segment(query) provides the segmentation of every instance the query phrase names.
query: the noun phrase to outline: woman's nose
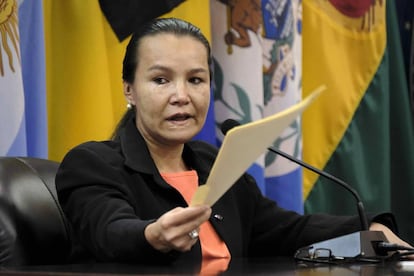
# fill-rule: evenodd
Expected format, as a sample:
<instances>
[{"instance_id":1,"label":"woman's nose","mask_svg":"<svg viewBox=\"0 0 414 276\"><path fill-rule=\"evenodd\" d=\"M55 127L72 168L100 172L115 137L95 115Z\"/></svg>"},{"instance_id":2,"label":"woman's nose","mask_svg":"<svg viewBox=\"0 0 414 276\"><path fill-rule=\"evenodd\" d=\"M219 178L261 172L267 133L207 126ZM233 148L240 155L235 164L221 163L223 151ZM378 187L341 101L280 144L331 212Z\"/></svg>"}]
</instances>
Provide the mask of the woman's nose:
<instances>
[{"instance_id":1,"label":"woman's nose","mask_svg":"<svg viewBox=\"0 0 414 276\"><path fill-rule=\"evenodd\" d=\"M177 84L175 88L175 92L172 98L174 103L186 104L187 103L190 101L189 90L189 88L184 84Z\"/></svg>"}]
</instances>

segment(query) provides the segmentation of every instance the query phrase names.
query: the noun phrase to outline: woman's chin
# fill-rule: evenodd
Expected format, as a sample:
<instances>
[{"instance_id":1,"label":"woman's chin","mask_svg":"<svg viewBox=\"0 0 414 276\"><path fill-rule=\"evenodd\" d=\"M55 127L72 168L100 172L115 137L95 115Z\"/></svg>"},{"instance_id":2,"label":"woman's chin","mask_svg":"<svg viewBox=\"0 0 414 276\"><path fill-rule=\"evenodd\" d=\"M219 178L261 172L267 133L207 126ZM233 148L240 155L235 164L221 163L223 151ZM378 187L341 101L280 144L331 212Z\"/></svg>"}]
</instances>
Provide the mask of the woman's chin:
<instances>
[{"instance_id":1,"label":"woman's chin","mask_svg":"<svg viewBox=\"0 0 414 276\"><path fill-rule=\"evenodd\" d=\"M191 140L199 131L199 129L195 129L188 129L180 131L173 131L173 133L170 133L169 137L167 139L171 141L174 141L174 143L180 143L182 144L187 142Z\"/></svg>"}]
</instances>

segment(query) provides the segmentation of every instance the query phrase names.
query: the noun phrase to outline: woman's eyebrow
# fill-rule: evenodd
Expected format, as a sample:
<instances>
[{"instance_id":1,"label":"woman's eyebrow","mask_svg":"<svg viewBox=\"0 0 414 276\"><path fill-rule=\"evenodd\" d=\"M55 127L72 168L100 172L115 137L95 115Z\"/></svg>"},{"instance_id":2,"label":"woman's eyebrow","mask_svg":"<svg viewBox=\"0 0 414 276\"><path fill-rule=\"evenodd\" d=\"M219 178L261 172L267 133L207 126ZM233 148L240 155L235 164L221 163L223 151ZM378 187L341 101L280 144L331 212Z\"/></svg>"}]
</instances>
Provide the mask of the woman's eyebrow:
<instances>
[{"instance_id":1,"label":"woman's eyebrow","mask_svg":"<svg viewBox=\"0 0 414 276\"><path fill-rule=\"evenodd\" d=\"M148 71L165 71L169 72L173 71L172 69L166 66L160 65L154 65L150 67L149 66ZM209 71L208 69L201 67L197 68L194 68L189 71L191 73L208 73Z\"/></svg>"}]
</instances>

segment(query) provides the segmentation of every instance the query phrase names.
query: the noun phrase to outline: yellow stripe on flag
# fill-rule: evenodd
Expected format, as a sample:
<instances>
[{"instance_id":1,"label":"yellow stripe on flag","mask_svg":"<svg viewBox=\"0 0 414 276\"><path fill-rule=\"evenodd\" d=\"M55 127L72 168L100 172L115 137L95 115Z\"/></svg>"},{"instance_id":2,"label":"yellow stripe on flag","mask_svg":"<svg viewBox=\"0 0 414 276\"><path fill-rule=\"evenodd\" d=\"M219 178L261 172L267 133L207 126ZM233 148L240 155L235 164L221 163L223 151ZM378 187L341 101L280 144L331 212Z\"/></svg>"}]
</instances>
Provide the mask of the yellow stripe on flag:
<instances>
[{"instance_id":1,"label":"yellow stripe on flag","mask_svg":"<svg viewBox=\"0 0 414 276\"><path fill-rule=\"evenodd\" d=\"M385 1L377 2L366 10L356 6L353 14L346 14L338 7L332 6L331 1L321 0L303 0L303 93L305 98L310 91L324 83L328 89L321 96L306 112L303 117L303 153L305 161L319 168L324 168L327 162L338 145L350 123L355 112L382 59L386 45ZM318 176L311 172L304 170L304 199L306 199ZM355 1L357 6L362 2Z\"/></svg>"},{"instance_id":2,"label":"yellow stripe on flag","mask_svg":"<svg viewBox=\"0 0 414 276\"><path fill-rule=\"evenodd\" d=\"M63 1L45 0L44 5L46 48L46 64L49 136L49 159L60 160L69 149L78 144L88 140L108 139L112 131L125 109L125 102L122 90L122 60L127 40L120 44L101 11L98 1Z\"/></svg>"}]
</instances>

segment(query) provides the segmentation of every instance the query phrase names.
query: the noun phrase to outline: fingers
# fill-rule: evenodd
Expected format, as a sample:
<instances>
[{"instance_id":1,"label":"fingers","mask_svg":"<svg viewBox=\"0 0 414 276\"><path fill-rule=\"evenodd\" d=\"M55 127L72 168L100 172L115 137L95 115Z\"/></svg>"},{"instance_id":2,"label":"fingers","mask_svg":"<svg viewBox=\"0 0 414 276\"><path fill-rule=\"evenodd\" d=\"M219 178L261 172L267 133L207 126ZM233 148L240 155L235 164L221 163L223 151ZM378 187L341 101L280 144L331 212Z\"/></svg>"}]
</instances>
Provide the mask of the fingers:
<instances>
[{"instance_id":1,"label":"fingers","mask_svg":"<svg viewBox=\"0 0 414 276\"><path fill-rule=\"evenodd\" d=\"M208 220L211 214L211 209L207 206L194 206L190 207L184 208L179 207L172 210L172 211L168 212L162 216L162 220L159 221L162 223L162 228L166 229L173 228L177 228L178 234L183 234L188 233L193 230L198 228L201 224Z\"/></svg>"},{"instance_id":2,"label":"fingers","mask_svg":"<svg viewBox=\"0 0 414 276\"><path fill-rule=\"evenodd\" d=\"M200 225L208 220L211 214L211 208L208 206L194 206L185 208L179 207L164 214L155 222L147 226L144 233L148 241L154 248L163 252L168 252L172 250L176 250L184 252L189 251L194 244L198 241L198 236Z\"/></svg>"},{"instance_id":3,"label":"fingers","mask_svg":"<svg viewBox=\"0 0 414 276\"><path fill-rule=\"evenodd\" d=\"M382 231L387 239L389 243L394 243L405 246L410 246L408 243L402 240L393 232L389 228L382 224L373 222L375 223L371 223L370 230L377 231Z\"/></svg>"},{"instance_id":4,"label":"fingers","mask_svg":"<svg viewBox=\"0 0 414 276\"><path fill-rule=\"evenodd\" d=\"M387 227L384 225L377 223L372 223L370 227L370 230L377 231L382 231L387 239L388 242L393 244L397 244L401 246L403 246L407 248L414 248L410 244L403 240L399 237ZM407 258L408 259L414 260L414 255L408 255ZM406 251L400 251L400 253L404 253Z\"/></svg>"}]
</instances>

